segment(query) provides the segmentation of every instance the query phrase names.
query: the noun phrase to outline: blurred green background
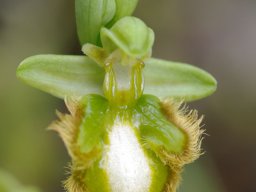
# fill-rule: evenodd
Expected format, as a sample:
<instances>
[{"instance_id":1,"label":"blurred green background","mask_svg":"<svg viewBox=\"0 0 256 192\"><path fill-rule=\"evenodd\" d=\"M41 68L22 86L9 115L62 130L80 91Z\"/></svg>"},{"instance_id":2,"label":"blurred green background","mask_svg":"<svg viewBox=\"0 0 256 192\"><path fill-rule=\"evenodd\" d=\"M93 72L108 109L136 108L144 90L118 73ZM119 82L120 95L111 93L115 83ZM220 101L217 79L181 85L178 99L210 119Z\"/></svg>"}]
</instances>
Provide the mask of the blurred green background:
<instances>
[{"instance_id":1,"label":"blurred green background","mask_svg":"<svg viewBox=\"0 0 256 192\"><path fill-rule=\"evenodd\" d=\"M256 164L256 85L256 0L157 0L141 0L137 9L135 15L143 19L156 33L156 42L154 48L153 55L160 58L190 63L207 70L215 76L219 83L217 92L211 97L192 103L190 108L195 108L205 115L204 126L208 135L204 138L203 146L206 153L196 163L186 166L182 183L179 192L255 192ZM74 13L74 1L66 0L0 0L0 167L15 176L22 183L27 186L34 185L46 192L62 192L61 182L67 177L67 167L69 158L63 144L57 134L46 130L47 125L56 118L54 109L65 110L63 102L49 95L27 86L17 80L14 72L20 61L29 56L42 53L65 54L81 54L80 47L76 35Z\"/></svg>"}]
</instances>

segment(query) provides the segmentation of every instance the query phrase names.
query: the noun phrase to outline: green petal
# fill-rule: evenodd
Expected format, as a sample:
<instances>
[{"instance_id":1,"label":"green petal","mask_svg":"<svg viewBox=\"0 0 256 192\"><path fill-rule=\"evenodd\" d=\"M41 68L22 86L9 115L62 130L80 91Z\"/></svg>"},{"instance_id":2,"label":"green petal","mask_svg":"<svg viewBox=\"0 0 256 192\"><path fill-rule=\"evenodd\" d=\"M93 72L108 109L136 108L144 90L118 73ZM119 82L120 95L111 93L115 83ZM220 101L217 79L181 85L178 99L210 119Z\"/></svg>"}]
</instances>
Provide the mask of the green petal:
<instances>
[{"instance_id":1,"label":"green petal","mask_svg":"<svg viewBox=\"0 0 256 192\"><path fill-rule=\"evenodd\" d=\"M191 65L176 62L166 61L152 58L145 61L144 77L145 79L145 87L144 94L151 94L160 97L169 97L186 101L191 101L199 99L210 95L216 90L217 84L216 80L210 74L203 70L198 68Z\"/></svg>"},{"instance_id":2,"label":"green petal","mask_svg":"<svg viewBox=\"0 0 256 192\"><path fill-rule=\"evenodd\" d=\"M117 22L115 23L111 29L103 28L102 27L101 34L101 38L104 50L105 49L110 53L112 52L118 48L120 49L130 56L132 56L138 58L144 57L149 55L151 52L152 47L154 42L154 33L151 29L147 27L143 21L135 17L132 17L128 16L121 19Z\"/></svg>"},{"instance_id":3,"label":"green petal","mask_svg":"<svg viewBox=\"0 0 256 192\"><path fill-rule=\"evenodd\" d=\"M112 20L115 14L116 10L116 5L115 0L75 0L76 17L77 31L81 45L85 44L86 43L91 43L96 45L100 45L100 39L99 37L100 29Z\"/></svg>"},{"instance_id":4,"label":"green petal","mask_svg":"<svg viewBox=\"0 0 256 192\"><path fill-rule=\"evenodd\" d=\"M64 98L66 96L82 96L87 94L94 93L102 94L102 87L104 76L104 70L95 63L87 57L83 56L73 56L51 55L36 55L38 56L33 56L26 59L21 63L17 70L17 77L32 86L60 98Z\"/></svg>"}]
</instances>

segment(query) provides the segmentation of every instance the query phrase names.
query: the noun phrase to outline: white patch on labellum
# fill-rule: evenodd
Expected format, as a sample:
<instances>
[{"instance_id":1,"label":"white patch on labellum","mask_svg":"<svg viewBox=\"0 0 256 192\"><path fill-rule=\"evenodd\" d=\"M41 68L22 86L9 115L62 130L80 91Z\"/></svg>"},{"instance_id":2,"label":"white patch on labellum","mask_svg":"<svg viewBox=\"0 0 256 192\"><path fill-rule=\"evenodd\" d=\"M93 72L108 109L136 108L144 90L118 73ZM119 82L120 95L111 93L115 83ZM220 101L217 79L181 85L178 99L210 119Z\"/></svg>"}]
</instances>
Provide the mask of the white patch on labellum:
<instances>
[{"instance_id":1,"label":"white patch on labellum","mask_svg":"<svg viewBox=\"0 0 256 192\"><path fill-rule=\"evenodd\" d=\"M113 192L148 192L151 184L151 170L147 159L142 149L137 137L132 129L132 126L119 124L120 125L114 125L109 135L109 139L110 143L106 155L107 156L105 164L107 173L112 191Z\"/></svg>"}]
</instances>

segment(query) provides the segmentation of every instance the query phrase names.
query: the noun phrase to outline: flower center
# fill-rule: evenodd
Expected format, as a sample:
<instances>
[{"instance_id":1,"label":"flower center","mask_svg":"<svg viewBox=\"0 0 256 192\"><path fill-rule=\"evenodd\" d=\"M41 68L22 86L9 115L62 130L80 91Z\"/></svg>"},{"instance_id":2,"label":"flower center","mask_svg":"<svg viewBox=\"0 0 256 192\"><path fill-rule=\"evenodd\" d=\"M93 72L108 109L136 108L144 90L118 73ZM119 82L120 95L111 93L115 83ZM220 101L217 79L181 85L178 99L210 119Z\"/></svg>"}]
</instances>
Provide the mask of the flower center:
<instances>
[{"instance_id":1,"label":"flower center","mask_svg":"<svg viewBox=\"0 0 256 192\"><path fill-rule=\"evenodd\" d=\"M142 61L124 54L121 50L116 50L111 54L105 62L105 71L104 90L104 94L111 104L119 106L125 106L129 105L133 103L142 95L143 91L143 87L144 85L142 71L144 64Z\"/></svg>"}]
</instances>

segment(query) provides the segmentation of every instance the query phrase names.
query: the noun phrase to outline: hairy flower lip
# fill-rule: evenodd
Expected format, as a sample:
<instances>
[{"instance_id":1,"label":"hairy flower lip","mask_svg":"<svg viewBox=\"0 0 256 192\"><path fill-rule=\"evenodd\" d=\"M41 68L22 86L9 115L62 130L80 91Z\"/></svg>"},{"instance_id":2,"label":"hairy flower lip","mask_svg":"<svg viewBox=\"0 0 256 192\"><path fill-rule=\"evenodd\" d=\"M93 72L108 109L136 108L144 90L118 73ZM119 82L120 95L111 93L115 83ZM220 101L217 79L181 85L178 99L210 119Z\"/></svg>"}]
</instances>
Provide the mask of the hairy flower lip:
<instances>
[{"instance_id":1,"label":"hairy flower lip","mask_svg":"<svg viewBox=\"0 0 256 192\"><path fill-rule=\"evenodd\" d=\"M105 154L99 166L105 170L111 184L118 191L118 186L125 186L124 182L120 181L121 184L114 180L119 177L113 175L119 167L112 165L116 165L109 155L120 150L129 155L129 152L126 152L126 144L120 144L124 147L116 148L116 145L111 146L111 139L108 139L110 142L105 143L105 146L103 150L94 150L90 153L86 154L82 153L79 149L76 141L79 129L78 128L84 113L83 108L85 104L81 104L82 99L75 99L65 98L66 104L71 114L65 114L58 113L60 121L55 122L49 127L59 133L63 140L72 158L71 175L66 182L67 189L72 192L72 188L77 188L84 192L85 186L83 179L85 176L86 170L90 168L95 162L95 160L101 156L100 154ZM162 148L159 150L150 149L145 138L137 140L141 145L142 154L145 154L144 150L148 150L153 151L163 164L169 167L171 174L168 179L168 181L165 185L165 192L175 192L180 180L180 173L184 165L193 161L199 157L202 153L200 149L203 131L199 127L203 117L199 118L198 117L197 111L190 111L180 103L175 102L172 100L164 100L160 102L161 111L169 121L173 122L185 132L188 138L184 150L181 154L177 154L169 152ZM123 135L129 135L133 131L139 131L140 119L133 116L133 121L128 122L124 118L117 116L118 121L114 121L108 133L108 137L113 137L111 135L112 131L121 126L121 132L124 131ZM147 174L152 175L152 165L149 165L151 172L149 173L145 171L144 173L145 179ZM121 133L117 131L113 134L115 138ZM145 155L146 160L150 159L152 156ZM122 109L121 107L122 113L126 110L130 108ZM155 182L152 176L150 182ZM116 141L122 142L119 137ZM128 130L132 131L130 132L124 132ZM144 188L147 185L145 181ZM131 130L132 127L136 129ZM135 138L137 137L135 133Z\"/></svg>"}]
</instances>

